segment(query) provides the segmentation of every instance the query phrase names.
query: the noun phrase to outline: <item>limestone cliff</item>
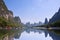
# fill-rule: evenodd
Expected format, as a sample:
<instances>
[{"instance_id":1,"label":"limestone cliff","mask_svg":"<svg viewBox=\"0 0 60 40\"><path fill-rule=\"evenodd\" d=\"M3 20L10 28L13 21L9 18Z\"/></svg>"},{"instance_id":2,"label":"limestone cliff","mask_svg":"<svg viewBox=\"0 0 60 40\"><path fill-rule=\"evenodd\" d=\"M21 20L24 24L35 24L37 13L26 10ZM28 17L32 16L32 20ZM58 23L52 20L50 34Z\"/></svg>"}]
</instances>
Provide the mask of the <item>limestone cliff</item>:
<instances>
[{"instance_id":1,"label":"limestone cliff","mask_svg":"<svg viewBox=\"0 0 60 40\"><path fill-rule=\"evenodd\" d=\"M2 0L0 0L0 16L6 18L8 21L8 17L9 18L13 17L13 12L9 10L8 10L7 6L6 6L4 1Z\"/></svg>"},{"instance_id":2,"label":"limestone cliff","mask_svg":"<svg viewBox=\"0 0 60 40\"><path fill-rule=\"evenodd\" d=\"M60 19L60 7L58 11L58 13L57 11L51 19L50 19L49 23L54 23L52 22L59 21Z\"/></svg>"}]
</instances>

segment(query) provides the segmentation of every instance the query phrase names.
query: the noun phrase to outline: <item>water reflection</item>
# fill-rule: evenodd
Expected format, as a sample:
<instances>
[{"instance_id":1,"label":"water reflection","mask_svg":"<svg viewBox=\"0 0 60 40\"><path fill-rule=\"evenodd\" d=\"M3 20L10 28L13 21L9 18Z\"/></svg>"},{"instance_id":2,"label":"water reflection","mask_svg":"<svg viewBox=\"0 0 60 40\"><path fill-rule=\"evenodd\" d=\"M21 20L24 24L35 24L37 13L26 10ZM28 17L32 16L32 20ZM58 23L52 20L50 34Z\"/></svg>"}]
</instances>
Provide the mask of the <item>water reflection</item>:
<instances>
[{"instance_id":1,"label":"water reflection","mask_svg":"<svg viewBox=\"0 0 60 40\"><path fill-rule=\"evenodd\" d=\"M18 39L14 39L17 40L52 40L52 39L48 34L48 37L43 36L46 35L42 32L41 34L37 32L34 33L34 32L27 33L25 30L21 35L22 36Z\"/></svg>"},{"instance_id":2,"label":"water reflection","mask_svg":"<svg viewBox=\"0 0 60 40\"><path fill-rule=\"evenodd\" d=\"M0 40L14 40L14 38L18 39L20 36L22 32L22 30L18 29L20 30L0 30Z\"/></svg>"},{"instance_id":3,"label":"water reflection","mask_svg":"<svg viewBox=\"0 0 60 40\"><path fill-rule=\"evenodd\" d=\"M58 35L54 33L50 32L52 33L49 32L49 34L53 39L54 40L60 40L60 35Z\"/></svg>"},{"instance_id":4,"label":"water reflection","mask_svg":"<svg viewBox=\"0 0 60 40\"><path fill-rule=\"evenodd\" d=\"M41 30L31 29L23 29L25 30L20 29L18 30L0 30L0 40L60 40L60 35L56 35L56 34L50 31L45 30Z\"/></svg>"}]
</instances>

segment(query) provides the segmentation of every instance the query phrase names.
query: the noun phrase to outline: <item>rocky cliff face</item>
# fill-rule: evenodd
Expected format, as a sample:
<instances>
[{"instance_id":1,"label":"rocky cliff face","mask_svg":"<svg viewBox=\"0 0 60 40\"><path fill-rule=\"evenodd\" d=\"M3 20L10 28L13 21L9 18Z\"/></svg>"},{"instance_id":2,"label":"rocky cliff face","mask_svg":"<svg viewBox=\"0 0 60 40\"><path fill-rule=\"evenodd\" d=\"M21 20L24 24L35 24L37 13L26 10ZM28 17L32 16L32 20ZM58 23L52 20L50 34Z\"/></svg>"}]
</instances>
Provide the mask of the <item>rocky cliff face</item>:
<instances>
[{"instance_id":1,"label":"rocky cliff face","mask_svg":"<svg viewBox=\"0 0 60 40\"><path fill-rule=\"evenodd\" d=\"M0 0L0 11L7 11L8 9L5 4L3 0Z\"/></svg>"},{"instance_id":2,"label":"rocky cliff face","mask_svg":"<svg viewBox=\"0 0 60 40\"><path fill-rule=\"evenodd\" d=\"M8 9L3 0L0 0L0 16L6 18L8 21L8 17L9 18L13 16L13 13L9 10Z\"/></svg>"},{"instance_id":3,"label":"rocky cliff face","mask_svg":"<svg viewBox=\"0 0 60 40\"><path fill-rule=\"evenodd\" d=\"M19 17L13 17L13 12L10 10L8 10L7 6L6 6L4 1L2 0L0 0L0 17L3 17L10 21L15 21L13 22L21 23L21 21Z\"/></svg>"},{"instance_id":4,"label":"rocky cliff face","mask_svg":"<svg viewBox=\"0 0 60 40\"><path fill-rule=\"evenodd\" d=\"M50 19L49 23L54 23L52 22L59 21L60 19L60 7L58 11L58 13L57 11L51 19Z\"/></svg>"},{"instance_id":5,"label":"rocky cliff face","mask_svg":"<svg viewBox=\"0 0 60 40\"><path fill-rule=\"evenodd\" d=\"M14 21L17 23L21 23L21 21L19 17L20 16L16 16L15 18L14 16Z\"/></svg>"},{"instance_id":6,"label":"rocky cliff face","mask_svg":"<svg viewBox=\"0 0 60 40\"><path fill-rule=\"evenodd\" d=\"M45 19L45 23L43 24L48 24L48 21L46 17Z\"/></svg>"}]
</instances>

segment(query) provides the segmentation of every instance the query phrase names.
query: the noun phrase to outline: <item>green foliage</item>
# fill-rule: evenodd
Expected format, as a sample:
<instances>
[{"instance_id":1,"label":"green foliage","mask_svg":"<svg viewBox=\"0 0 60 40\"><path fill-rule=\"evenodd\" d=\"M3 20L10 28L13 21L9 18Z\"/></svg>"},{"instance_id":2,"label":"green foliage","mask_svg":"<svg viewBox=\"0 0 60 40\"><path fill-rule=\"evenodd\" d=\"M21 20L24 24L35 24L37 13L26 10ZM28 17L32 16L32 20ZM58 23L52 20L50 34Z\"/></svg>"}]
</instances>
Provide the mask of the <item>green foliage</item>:
<instances>
[{"instance_id":1,"label":"green foliage","mask_svg":"<svg viewBox=\"0 0 60 40\"><path fill-rule=\"evenodd\" d=\"M19 27L22 26L18 23L14 23L16 22L9 21L2 17L0 17L0 27L7 27L5 26L10 27Z\"/></svg>"},{"instance_id":2,"label":"green foliage","mask_svg":"<svg viewBox=\"0 0 60 40\"><path fill-rule=\"evenodd\" d=\"M56 27L60 27L60 20L55 22L54 23L53 21L52 26Z\"/></svg>"},{"instance_id":3,"label":"green foliage","mask_svg":"<svg viewBox=\"0 0 60 40\"><path fill-rule=\"evenodd\" d=\"M47 24L43 24L45 25L40 25L40 27L47 27L49 25ZM38 25L38 27L39 27L39 26Z\"/></svg>"},{"instance_id":4,"label":"green foliage","mask_svg":"<svg viewBox=\"0 0 60 40\"><path fill-rule=\"evenodd\" d=\"M0 18L0 26L2 27L7 26L7 20L5 18L1 17Z\"/></svg>"},{"instance_id":5,"label":"green foliage","mask_svg":"<svg viewBox=\"0 0 60 40\"><path fill-rule=\"evenodd\" d=\"M0 27L20 27L21 26L20 23L16 22L13 22L14 18L11 20L9 17L9 20L7 20L2 16L3 17L0 16ZM8 14L6 13L10 14L8 13L9 11L6 6L3 0L0 0L0 5L1 9L0 7L0 15L3 15ZM3 7L3 10L1 10L2 9ZM20 21L19 17L18 18ZM8 15L8 16L9 16L10 15ZM17 20L16 19L16 21L17 21Z\"/></svg>"}]
</instances>

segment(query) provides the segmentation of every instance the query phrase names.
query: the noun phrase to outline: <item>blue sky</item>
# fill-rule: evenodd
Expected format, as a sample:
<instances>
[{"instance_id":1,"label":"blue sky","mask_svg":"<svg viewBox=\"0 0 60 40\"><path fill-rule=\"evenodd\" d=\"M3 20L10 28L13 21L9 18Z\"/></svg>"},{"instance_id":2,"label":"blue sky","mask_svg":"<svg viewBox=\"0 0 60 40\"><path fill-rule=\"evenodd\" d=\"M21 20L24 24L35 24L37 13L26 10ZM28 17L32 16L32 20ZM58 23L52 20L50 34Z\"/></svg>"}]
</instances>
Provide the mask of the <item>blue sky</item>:
<instances>
[{"instance_id":1,"label":"blue sky","mask_svg":"<svg viewBox=\"0 0 60 40\"><path fill-rule=\"evenodd\" d=\"M43 22L44 22L46 17L49 19L56 13L54 12L57 12L60 6L60 0L4 0L6 5L8 8L8 9L13 11L14 15L15 16L19 16L22 22L24 23L29 22L33 23L36 22L36 23L40 21Z\"/></svg>"}]
</instances>

